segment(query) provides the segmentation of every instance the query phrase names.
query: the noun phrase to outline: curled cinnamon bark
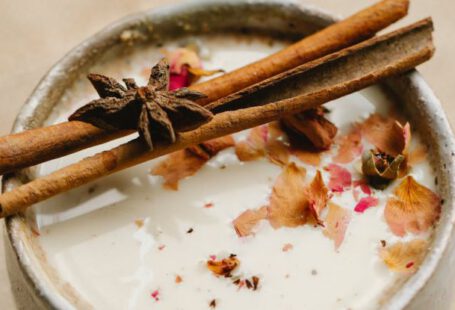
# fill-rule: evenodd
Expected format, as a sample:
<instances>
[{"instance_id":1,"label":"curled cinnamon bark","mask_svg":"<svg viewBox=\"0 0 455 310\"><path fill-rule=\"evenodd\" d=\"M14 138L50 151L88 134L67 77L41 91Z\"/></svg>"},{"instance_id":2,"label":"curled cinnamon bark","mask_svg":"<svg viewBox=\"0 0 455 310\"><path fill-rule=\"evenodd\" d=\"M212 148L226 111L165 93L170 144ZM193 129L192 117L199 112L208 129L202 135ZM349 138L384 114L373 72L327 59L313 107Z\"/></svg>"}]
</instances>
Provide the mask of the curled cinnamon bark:
<instances>
[{"instance_id":1,"label":"curled cinnamon bark","mask_svg":"<svg viewBox=\"0 0 455 310\"><path fill-rule=\"evenodd\" d=\"M294 115L285 116L282 120L283 125L292 131L296 134L306 137L315 149L320 150L325 150L329 149L333 142L338 129L334 124L324 117L324 109L321 107L313 109Z\"/></svg>"},{"instance_id":2,"label":"curled cinnamon bark","mask_svg":"<svg viewBox=\"0 0 455 310\"><path fill-rule=\"evenodd\" d=\"M207 94L207 99L197 102L203 105L268 78L279 73L373 36L377 32L405 16L408 10L409 0L384 0L297 42L277 53L251 64L212 80L191 86L191 89ZM0 174L2 174L30 166L59 157L130 134L132 130L109 131L98 128L90 124L76 121L62 123L47 127L34 129L0 138Z\"/></svg>"}]
</instances>

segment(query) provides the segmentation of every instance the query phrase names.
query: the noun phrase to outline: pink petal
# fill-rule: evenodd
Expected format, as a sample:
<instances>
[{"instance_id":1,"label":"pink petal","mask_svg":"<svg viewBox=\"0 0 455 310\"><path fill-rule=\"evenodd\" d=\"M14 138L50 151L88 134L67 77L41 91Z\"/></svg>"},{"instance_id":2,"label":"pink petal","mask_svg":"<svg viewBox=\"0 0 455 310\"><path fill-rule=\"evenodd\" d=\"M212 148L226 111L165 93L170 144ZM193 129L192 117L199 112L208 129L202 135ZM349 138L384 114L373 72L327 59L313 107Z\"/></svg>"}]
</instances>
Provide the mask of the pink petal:
<instances>
[{"instance_id":1,"label":"pink petal","mask_svg":"<svg viewBox=\"0 0 455 310\"><path fill-rule=\"evenodd\" d=\"M369 197L364 197L360 199L360 200L356 205L354 209L355 212L362 213L366 210L371 207L377 206L379 201L378 202L378 198L371 196L367 196Z\"/></svg>"},{"instance_id":2,"label":"pink petal","mask_svg":"<svg viewBox=\"0 0 455 310\"><path fill-rule=\"evenodd\" d=\"M189 86L190 82L190 77L188 69L186 66L183 66L180 71L180 73L178 73L171 71L170 76L169 86L169 90L173 90Z\"/></svg>"},{"instance_id":3,"label":"pink petal","mask_svg":"<svg viewBox=\"0 0 455 310\"><path fill-rule=\"evenodd\" d=\"M155 299L155 301L159 301L159 292L160 291L156 290L151 293L151 297Z\"/></svg>"},{"instance_id":4,"label":"pink petal","mask_svg":"<svg viewBox=\"0 0 455 310\"><path fill-rule=\"evenodd\" d=\"M353 196L356 202L357 201L359 200L359 192L358 190L354 188L353 191Z\"/></svg>"},{"instance_id":5,"label":"pink petal","mask_svg":"<svg viewBox=\"0 0 455 310\"><path fill-rule=\"evenodd\" d=\"M363 193L364 193L370 196L372 193L371 188L366 184L361 184L360 187Z\"/></svg>"},{"instance_id":6,"label":"pink petal","mask_svg":"<svg viewBox=\"0 0 455 310\"><path fill-rule=\"evenodd\" d=\"M330 176L330 180L329 181L328 186L332 192L343 192L343 191L351 186L352 180L351 173L346 169L338 165L334 164L330 164L324 169L329 172Z\"/></svg>"},{"instance_id":7,"label":"pink petal","mask_svg":"<svg viewBox=\"0 0 455 310\"><path fill-rule=\"evenodd\" d=\"M325 223L326 223L326 227L323 232L324 235L334 241L335 248L337 251L343 241L349 224L351 220L351 212L333 203L329 203L329 208Z\"/></svg>"},{"instance_id":8,"label":"pink petal","mask_svg":"<svg viewBox=\"0 0 455 310\"><path fill-rule=\"evenodd\" d=\"M368 195L368 196L372 195L372 191L371 189L366 182L367 181L360 179L362 180L357 180L353 181L353 186L356 187L360 187L360 188L364 194Z\"/></svg>"}]
</instances>

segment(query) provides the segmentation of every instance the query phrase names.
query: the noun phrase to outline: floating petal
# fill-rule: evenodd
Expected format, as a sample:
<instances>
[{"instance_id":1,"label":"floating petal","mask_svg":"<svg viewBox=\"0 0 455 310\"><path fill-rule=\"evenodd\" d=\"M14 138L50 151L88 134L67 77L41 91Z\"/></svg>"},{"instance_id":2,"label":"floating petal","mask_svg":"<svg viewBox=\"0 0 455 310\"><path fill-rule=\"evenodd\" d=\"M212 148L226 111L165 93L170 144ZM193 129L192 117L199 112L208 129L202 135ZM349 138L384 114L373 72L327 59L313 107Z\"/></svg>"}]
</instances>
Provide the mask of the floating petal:
<instances>
[{"instance_id":1,"label":"floating petal","mask_svg":"<svg viewBox=\"0 0 455 310\"><path fill-rule=\"evenodd\" d=\"M439 196L429 189L415 181L412 176L407 176L394 191L395 197L389 198L384 213L386 221L393 233L399 236L403 236L407 233L419 233L426 232L429 228L433 226L440 216L441 208L441 200Z\"/></svg>"}]
</instances>

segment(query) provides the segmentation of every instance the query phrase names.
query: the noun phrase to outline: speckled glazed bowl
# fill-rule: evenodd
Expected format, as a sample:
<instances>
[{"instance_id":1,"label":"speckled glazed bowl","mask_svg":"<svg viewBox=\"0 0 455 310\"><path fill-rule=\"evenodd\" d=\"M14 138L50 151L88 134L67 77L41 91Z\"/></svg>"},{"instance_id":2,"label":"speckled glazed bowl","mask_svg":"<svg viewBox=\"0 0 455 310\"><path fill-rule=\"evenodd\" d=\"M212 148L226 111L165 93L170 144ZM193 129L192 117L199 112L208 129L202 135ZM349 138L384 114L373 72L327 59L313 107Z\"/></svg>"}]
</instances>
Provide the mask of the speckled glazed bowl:
<instances>
[{"instance_id":1,"label":"speckled glazed bowl","mask_svg":"<svg viewBox=\"0 0 455 310\"><path fill-rule=\"evenodd\" d=\"M121 20L98 33L81 44L59 61L43 79L23 107L15 123L13 133L41 126L58 103L64 92L80 75L107 53L120 53L121 49L147 44L157 44L176 37L211 33L238 32L290 39L300 38L334 22L336 18L318 9L277 1L218 1L179 6L144 12ZM440 221L435 233L434 243L420 269L384 303L383 309L453 309L455 296L455 232L453 228L455 217L453 197L455 193L455 176L453 158L455 154L455 145L450 127L438 100L418 72L414 71L386 82L386 86L396 95L411 119L430 148L432 165L436 168L439 190L445 201ZM44 264L44 256L33 243L27 219L17 216L6 219L7 257L10 278L18 306L25 309L79 308L78 300L69 288L55 280L55 275ZM4 178L3 191L10 190L35 175L31 168Z\"/></svg>"}]
</instances>

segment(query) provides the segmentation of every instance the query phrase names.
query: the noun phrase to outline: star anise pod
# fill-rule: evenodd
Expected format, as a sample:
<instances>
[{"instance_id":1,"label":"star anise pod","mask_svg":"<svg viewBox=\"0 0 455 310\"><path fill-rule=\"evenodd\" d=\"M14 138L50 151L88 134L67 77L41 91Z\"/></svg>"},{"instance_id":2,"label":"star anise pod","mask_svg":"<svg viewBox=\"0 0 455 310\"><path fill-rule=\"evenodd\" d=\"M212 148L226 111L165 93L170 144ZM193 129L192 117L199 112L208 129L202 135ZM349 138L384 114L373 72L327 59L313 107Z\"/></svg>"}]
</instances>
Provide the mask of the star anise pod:
<instances>
[{"instance_id":1,"label":"star anise pod","mask_svg":"<svg viewBox=\"0 0 455 310\"><path fill-rule=\"evenodd\" d=\"M182 88L175 91L169 91L169 64L164 57L159 63L152 68L150 77L147 85L143 87L138 87L133 79L123 79L126 87L112 78L97 74L89 74L88 78L101 98L90 102L76 111L70 116L68 120L76 120L90 123L98 127L109 130L136 129L152 150L155 143L173 143L176 139L176 133L194 129L209 121L213 117L212 113L194 102L195 100L206 97L204 94L186 88Z\"/></svg>"}]
</instances>

